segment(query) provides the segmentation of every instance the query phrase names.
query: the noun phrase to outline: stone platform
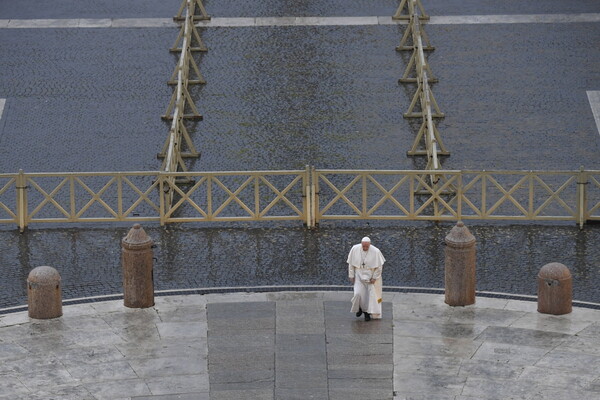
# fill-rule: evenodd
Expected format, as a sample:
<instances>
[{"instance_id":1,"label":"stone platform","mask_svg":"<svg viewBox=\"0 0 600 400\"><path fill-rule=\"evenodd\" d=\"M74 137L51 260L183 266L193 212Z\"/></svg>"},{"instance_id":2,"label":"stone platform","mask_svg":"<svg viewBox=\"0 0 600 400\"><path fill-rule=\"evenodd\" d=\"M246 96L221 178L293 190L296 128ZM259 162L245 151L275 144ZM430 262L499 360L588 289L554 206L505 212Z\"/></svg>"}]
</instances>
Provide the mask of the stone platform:
<instances>
[{"instance_id":1,"label":"stone platform","mask_svg":"<svg viewBox=\"0 0 600 400\"><path fill-rule=\"evenodd\" d=\"M553 316L536 313L536 303L501 299L478 298L475 306L451 308L443 303L443 296L427 294L384 294L383 320L366 322L349 312L349 292L279 292L275 293L188 295L157 297L155 307L141 310L124 308L121 300L64 306L64 317L47 321L30 320L25 312L0 316L0 399L269 399L541 399L574 398L579 400L596 399L600 396L600 311L576 308L569 315Z\"/></svg>"}]
</instances>

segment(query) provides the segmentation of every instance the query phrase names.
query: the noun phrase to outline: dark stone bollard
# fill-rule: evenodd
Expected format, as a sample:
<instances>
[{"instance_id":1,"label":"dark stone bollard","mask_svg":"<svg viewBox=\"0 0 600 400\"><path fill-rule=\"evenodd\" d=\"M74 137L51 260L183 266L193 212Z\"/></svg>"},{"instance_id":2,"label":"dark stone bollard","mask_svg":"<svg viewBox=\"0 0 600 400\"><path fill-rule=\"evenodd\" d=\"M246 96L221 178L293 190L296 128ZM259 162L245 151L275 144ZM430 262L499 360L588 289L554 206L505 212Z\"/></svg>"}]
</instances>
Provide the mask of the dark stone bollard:
<instances>
[{"instance_id":1,"label":"dark stone bollard","mask_svg":"<svg viewBox=\"0 0 600 400\"><path fill-rule=\"evenodd\" d=\"M461 306L470 305L475 303L475 285L476 279L475 266L476 262L475 249L476 239L469 231L463 222L459 222L452 229L445 239L446 246L445 251L445 302L451 306Z\"/></svg>"},{"instance_id":2,"label":"dark stone bollard","mask_svg":"<svg viewBox=\"0 0 600 400\"><path fill-rule=\"evenodd\" d=\"M570 271L565 265L558 263L549 263L542 267L538 275L538 312L542 313L558 315L567 314L572 311L572 277Z\"/></svg>"},{"instance_id":3,"label":"dark stone bollard","mask_svg":"<svg viewBox=\"0 0 600 400\"><path fill-rule=\"evenodd\" d=\"M28 293L28 314L30 318L39 319L49 319L63 316L62 308L61 278L56 269L48 266L41 266L35 268L29 273L27 281Z\"/></svg>"},{"instance_id":4,"label":"dark stone bollard","mask_svg":"<svg viewBox=\"0 0 600 400\"><path fill-rule=\"evenodd\" d=\"M153 242L143 229L140 224L135 224L122 241L122 262L123 276L124 306L132 308L143 308L152 307L154 303L153 270Z\"/></svg>"}]
</instances>

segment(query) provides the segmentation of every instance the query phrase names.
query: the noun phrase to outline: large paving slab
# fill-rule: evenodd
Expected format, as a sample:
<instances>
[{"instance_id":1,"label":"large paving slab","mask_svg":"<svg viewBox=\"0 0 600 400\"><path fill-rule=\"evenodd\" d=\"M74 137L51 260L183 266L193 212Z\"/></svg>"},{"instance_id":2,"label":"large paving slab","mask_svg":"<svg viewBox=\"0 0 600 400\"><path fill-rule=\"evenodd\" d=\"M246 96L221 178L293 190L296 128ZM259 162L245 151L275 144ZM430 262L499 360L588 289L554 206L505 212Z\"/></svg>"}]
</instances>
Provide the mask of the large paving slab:
<instances>
[{"instance_id":1,"label":"large paving slab","mask_svg":"<svg viewBox=\"0 0 600 400\"><path fill-rule=\"evenodd\" d=\"M552 399L569 393L577 399L596 399L600 394L600 352L596 351L600 342L600 311L575 308L571 314L554 316L536 313L534 303L480 297L475 305L464 307L448 307L440 295L384 293L383 319L366 322L350 313L350 294L346 292L276 292L268 293L189 295L157 297L155 306L147 309L127 309L120 300L64 306L64 316L51 320L31 320L25 312L0 316L0 399L116 399L153 400L176 399L358 399L362 400L389 399Z\"/></svg>"}]
</instances>

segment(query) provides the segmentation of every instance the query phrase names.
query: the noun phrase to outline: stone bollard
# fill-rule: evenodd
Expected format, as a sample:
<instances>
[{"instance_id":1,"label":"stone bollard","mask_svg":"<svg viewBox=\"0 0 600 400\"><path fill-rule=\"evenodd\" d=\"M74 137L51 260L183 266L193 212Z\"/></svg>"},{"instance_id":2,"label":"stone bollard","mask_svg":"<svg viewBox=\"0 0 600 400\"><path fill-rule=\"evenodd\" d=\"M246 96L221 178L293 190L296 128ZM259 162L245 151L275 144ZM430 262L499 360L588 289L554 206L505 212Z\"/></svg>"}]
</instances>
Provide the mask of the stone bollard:
<instances>
[{"instance_id":1,"label":"stone bollard","mask_svg":"<svg viewBox=\"0 0 600 400\"><path fill-rule=\"evenodd\" d=\"M451 306L461 306L470 305L475 303L475 284L476 278L475 266L476 262L475 249L476 239L470 232L463 222L459 221L452 229L445 239L446 246L445 251L445 302Z\"/></svg>"},{"instance_id":2,"label":"stone bollard","mask_svg":"<svg viewBox=\"0 0 600 400\"><path fill-rule=\"evenodd\" d=\"M542 313L558 315L567 314L572 311L572 277L570 271L565 265L558 263L549 263L542 267L538 275L538 312Z\"/></svg>"},{"instance_id":3,"label":"stone bollard","mask_svg":"<svg viewBox=\"0 0 600 400\"><path fill-rule=\"evenodd\" d=\"M41 266L35 268L29 273L27 281L28 293L28 313L30 318L39 319L49 319L63 316L62 308L61 278L57 270L48 266Z\"/></svg>"},{"instance_id":4,"label":"stone bollard","mask_svg":"<svg viewBox=\"0 0 600 400\"><path fill-rule=\"evenodd\" d=\"M132 308L143 308L152 307L154 303L153 270L153 242L143 229L140 224L135 224L130 230L127 235L122 241L122 262L123 276L124 306Z\"/></svg>"}]
</instances>

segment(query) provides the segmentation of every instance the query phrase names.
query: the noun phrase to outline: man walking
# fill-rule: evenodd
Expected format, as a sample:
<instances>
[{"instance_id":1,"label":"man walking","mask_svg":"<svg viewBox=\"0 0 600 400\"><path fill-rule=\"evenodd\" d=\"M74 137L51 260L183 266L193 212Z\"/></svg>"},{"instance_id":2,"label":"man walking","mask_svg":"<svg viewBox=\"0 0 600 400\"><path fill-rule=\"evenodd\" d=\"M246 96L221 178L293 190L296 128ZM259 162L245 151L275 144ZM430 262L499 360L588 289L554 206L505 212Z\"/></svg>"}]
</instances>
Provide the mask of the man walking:
<instances>
[{"instance_id":1,"label":"man walking","mask_svg":"<svg viewBox=\"0 0 600 400\"><path fill-rule=\"evenodd\" d=\"M354 284L354 295L352 299L352 305L351 312L354 312L358 318L364 313L364 318L366 322L372 318L377 319L381 319L382 285L382 269L385 259L379 249L372 245L369 237L364 237L359 244L353 246L349 253L347 261L348 265L348 273L350 282Z\"/></svg>"}]
</instances>

